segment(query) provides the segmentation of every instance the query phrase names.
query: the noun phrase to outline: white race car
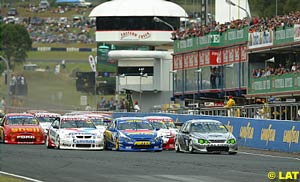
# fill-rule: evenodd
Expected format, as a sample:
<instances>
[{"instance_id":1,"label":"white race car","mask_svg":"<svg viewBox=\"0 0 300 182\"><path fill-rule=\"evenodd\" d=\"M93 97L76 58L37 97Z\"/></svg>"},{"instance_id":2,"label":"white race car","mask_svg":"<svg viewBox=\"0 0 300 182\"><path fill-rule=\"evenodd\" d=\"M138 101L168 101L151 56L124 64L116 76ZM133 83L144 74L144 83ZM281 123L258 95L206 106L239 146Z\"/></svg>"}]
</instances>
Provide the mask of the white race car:
<instances>
[{"instance_id":1,"label":"white race car","mask_svg":"<svg viewBox=\"0 0 300 182\"><path fill-rule=\"evenodd\" d=\"M168 123L174 120L171 118L163 116L146 116L145 119L148 120L157 131L158 135L162 137L163 141L163 149L167 150L171 150L175 149L175 136L177 132L174 128L170 128L166 125L167 121Z\"/></svg>"},{"instance_id":2,"label":"white race car","mask_svg":"<svg viewBox=\"0 0 300 182\"><path fill-rule=\"evenodd\" d=\"M43 129L45 134L49 133L48 132L48 130L51 124L55 119L56 118L60 116L61 115L57 113L41 112L36 112L38 113L34 113L34 115L38 120L40 124Z\"/></svg>"},{"instance_id":3,"label":"white race car","mask_svg":"<svg viewBox=\"0 0 300 182\"><path fill-rule=\"evenodd\" d=\"M94 150L103 150L104 143L103 134L98 130L94 124L88 117L80 116L61 116L54 121L51 125L47 134L46 144L47 148L68 149L73 149Z\"/></svg>"}]
</instances>

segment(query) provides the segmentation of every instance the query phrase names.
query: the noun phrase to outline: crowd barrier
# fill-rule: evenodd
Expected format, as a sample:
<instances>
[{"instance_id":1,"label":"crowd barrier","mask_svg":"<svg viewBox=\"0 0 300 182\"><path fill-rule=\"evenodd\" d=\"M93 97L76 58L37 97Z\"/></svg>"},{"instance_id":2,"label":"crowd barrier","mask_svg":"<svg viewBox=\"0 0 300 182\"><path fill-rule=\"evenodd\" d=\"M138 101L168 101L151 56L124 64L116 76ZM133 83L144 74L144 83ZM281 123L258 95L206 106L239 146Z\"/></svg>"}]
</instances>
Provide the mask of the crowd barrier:
<instances>
[{"instance_id":1,"label":"crowd barrier","mask_svg":"<svg viewBox=\"0 0 300 182\"><path fill-rule=\"evenodd\" d=\"M96 48L72 48L74 47L68 48L64 48L60 47L62 48L50 47L39 47L35 48L32 48L32 51L40 51L44 52L53 51L70 52L96 52Z\"/></svg>"},{"instance_id":2,"label":"crowd barrier","mask_svg":"<svg viewBox=\"0 0 300 182\"><path fill-rule=\"evenodd\" d=\"M194 115L171 114L163 113L113 113L114 118L118 117L135 116L142 116L157 115L168 116L172 118L177 122L184 122L188 120L195 119L213 119L221 121L227 128L231 132L236 136L239 145L257 149L262 149L267 150L287 152L300 152L299 136L300 130L300 122L294 121L270 120L254 119L250 118L226 117L216 116Z\"/></svg>"}]
</instances>

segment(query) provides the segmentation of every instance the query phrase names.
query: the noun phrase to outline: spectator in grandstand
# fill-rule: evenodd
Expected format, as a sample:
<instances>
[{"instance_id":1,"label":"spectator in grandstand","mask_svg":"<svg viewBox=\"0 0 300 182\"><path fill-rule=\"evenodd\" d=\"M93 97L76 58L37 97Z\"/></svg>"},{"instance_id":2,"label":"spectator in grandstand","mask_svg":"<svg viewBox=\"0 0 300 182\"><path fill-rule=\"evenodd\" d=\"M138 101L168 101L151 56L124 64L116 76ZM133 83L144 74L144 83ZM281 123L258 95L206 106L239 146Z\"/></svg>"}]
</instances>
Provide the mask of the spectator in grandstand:
<instances>
[{"instance_id":1,"label":"spectator in grandstand","mask_svg":"<svg viewBox=\"0 0 300 182\"><path fill-rule=\"evenodd\" d=\"M297 66L295 62L293 62L293 64L291 68L291 72L296 72L297 70Z\"/></svg>"}]
</instances>

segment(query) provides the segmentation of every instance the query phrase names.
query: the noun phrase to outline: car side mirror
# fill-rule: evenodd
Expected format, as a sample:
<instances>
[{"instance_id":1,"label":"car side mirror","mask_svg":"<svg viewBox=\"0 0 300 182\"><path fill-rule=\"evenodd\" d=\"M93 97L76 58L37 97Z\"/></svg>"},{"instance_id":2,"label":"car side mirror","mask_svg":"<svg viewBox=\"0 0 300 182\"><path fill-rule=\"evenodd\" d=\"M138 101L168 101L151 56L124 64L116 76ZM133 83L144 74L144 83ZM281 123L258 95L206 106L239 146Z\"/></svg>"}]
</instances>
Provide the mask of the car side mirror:
<instances>
[{"instance_id":1,"label":"car side mirror","mask_svg":"<svg viewBox=\"0 0 300 182\"><path fill-rule=\"evenodd\" d=\"M190 134L189 133L188 131L182 131L182 133L186 134Z\"/></svg>"}]
</instances>

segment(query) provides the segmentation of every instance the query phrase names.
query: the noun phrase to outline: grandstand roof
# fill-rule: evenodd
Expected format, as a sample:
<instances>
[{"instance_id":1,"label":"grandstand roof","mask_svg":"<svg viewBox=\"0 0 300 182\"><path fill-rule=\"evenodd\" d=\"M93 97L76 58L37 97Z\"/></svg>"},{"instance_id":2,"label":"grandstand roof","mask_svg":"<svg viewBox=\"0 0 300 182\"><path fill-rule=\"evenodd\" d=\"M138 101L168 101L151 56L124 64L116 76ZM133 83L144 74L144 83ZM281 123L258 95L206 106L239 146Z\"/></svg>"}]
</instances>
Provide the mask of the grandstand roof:
<instances>
[{"instance_id":1,"label":"grandstand roof","mask_svg":"<svg viewBox=\"0 0 300 182\"><path fill-rule=\"evenodd\" d=\"M111 0L113 1L106 2L99 5L92 10L89 16L91 17L112 16L151 16L174 17L186 17L188 16L184 9L175 3L163 0Z\"/></svg>"}]
</instances>

